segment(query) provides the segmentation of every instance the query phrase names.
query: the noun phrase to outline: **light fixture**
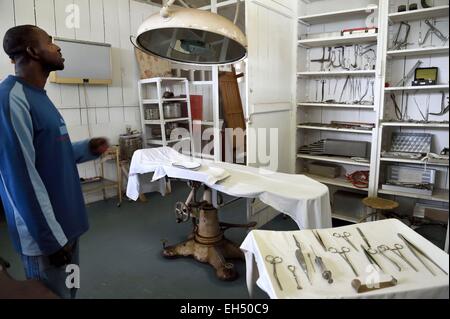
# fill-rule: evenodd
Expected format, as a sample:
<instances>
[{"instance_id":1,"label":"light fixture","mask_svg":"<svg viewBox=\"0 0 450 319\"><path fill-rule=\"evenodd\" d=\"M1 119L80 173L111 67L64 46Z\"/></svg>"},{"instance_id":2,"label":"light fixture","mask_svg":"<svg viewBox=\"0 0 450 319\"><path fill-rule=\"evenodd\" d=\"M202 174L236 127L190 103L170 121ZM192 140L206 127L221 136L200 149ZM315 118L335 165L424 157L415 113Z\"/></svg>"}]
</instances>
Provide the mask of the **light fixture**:
<instances>
[{"instance_id":1,"label":"light fixture","mask_svg":"<svg viewBox=\"0 0 450 319\"><path fill-rule=\"evenodd\" d=\"M154 14L142 23L138 30L136 42L136 46L143 51L174 62L197 65L220 65L233 63L241 60L247 56L247 42L244 33L231 21L219 15L203 10L171 6L175 0L170 0L167 5L162 8L160 13ZM237 9L235 22L237 20L238 8Z\"/></svg>"}]
</instances>

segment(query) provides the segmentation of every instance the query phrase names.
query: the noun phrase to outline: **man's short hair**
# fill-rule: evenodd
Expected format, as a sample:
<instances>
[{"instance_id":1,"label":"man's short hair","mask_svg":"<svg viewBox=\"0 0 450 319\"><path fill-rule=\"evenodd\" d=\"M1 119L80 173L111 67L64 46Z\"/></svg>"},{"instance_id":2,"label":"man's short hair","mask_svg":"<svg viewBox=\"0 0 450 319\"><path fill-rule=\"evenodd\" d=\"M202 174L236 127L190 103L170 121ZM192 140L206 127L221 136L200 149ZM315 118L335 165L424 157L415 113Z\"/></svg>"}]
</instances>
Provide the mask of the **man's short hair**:
<instances>
[{"instance_id":1,"label":"man's short hair","mask_svg":"<svg viewBox=\"0 0 450 319\"><path fill-rule=\"evenodd\" d=\"M3 48L5 52L11 60L15 60L15 59L26 51L27 47L33 46L36 42L36 38L33 33L39 28L32 25L22 25L11 28L7 31L4 37L3 42Z\"/></svg>"}]
</instances>

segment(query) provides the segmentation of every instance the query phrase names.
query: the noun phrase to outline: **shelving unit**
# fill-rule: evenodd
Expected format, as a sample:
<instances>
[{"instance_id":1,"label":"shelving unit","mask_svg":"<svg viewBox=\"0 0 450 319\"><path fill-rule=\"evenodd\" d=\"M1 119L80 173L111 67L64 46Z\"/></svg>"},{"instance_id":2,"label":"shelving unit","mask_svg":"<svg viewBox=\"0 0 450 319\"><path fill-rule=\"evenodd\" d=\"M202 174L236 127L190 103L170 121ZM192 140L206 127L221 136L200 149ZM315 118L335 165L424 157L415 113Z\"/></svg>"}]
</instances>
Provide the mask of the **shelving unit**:
<instances>
[{"instance_id":1,"label":"shelving unit","mask_svg":"<svg viewBox=\"0 0 450 319\"><path fill-rule=\"evenodd\" d=\"M143 143L146 147L163 146L173 146L174 143L190 141L190 151L192 152L193 148L192 133L192 121L189 88L189 81L185 78L167 78L159 77L155 78L141 80L138 84L140 101L140 109L143 137ZM187 116L183 116L176 118L165 118L164 105L171 103L185 103L186 107L185 112ZM188 136L184 136L176 139L170 139L169 135L168 124L177 125L178 123L187 125ZM147 119L146 112L147 107L158 111L159 115L159 119ZM163 94L166 89L179 96L184 95L183 97L163 98ZM156 130L160 130L161 134L160 136L154 133Z\"/></svg>"},{"instance_id":2,"label":"shelving unit","mask_svg":"<svg viewBox=\"0 0 450 319\"><path fill-rule=\"evenodd\" d=\"M297 172L303 174L330 187L331 200L336 189L369 196L375 194L377 186L372 183L366 188L358 188L346 180L345 174L350 174L356 171L370 171L373 179L376 163L376 156L378 128L378 104L379 96L381 64L377 54L380 50L380 33L372 33L337 36L342 30L350 28L366 27L366 19L380 8L377 1L367 4L368 0L358 7L317 14L307 14L299 17L299 33L302 38L298 41L297 100L297 147L310 144L326 138L371 142L370 159L366 162L356 161L350 157L307 154L297 154ZM323 163L331 163L341 167L341 176L333 179L310 174L307 169L310 162ZM320 62L311 62L329 56L328 48L332 47L336 56L341 56L338 46L345 46L345 59L354 65L334 68L328 60L326 66ZM371 123L376 127L372 130L329 127L325 126L332 121ZM353 218L347 213L334 211L332 217L352 223L359 221L358 217ZM316 13L319 7L328 8L323 0L322 5L299 3L299 12L308 12L310 7ZM360 57L355 51L356 46L363 49L362 53L369 48L373 50ZM366 60L372 58L371 67L367 67ZM321 101L333 100L337 103L325 103ZM339 6L335 0L330 7ZM361 100L365 102L357 104L353 102ZM326 81L326 84L321 86L321 81ZM319 123L323 125L313 125L309 123ZM324 37L318 37L321 32ZM310 37L313 33L315 38Z\"/></svg>"},{"instance_id":3,"label":"shelving unit","mask_svg":"<svg viewBox=\"0 0 450 319\"><path fill-rule=\"evenodd\" d=\"M384 56L386 63L381 73L382 77L382 83L396 83L409 72L419 59L424 63L419 67L439 67L438 85L418 86L411 86L412 79L408 79L404 87L388 87L382 86L380 92L381 99L379 109L378 146L376 157L376 174L374 182L376 189L375 195L395 200L401 203L399 209L404 213L411 213L416 203L427 204L432 203L440 205L443 209L448 208L449 198L449 164L444 162L440 163L431 163L418 160L399 158L384 158L381 153L388 150L392 133L396 132L423 133L432 134L433 138L431 146L431 153L440 153L443 148L449 146L449 114L437 115L429 115L429 123L417 123L399 120L390 95L393 94L404 119L419 121L423 120L422 115L429 108L432 113L440 109L442 96L441 91L448 97L449 85L448 59L449 49L448 42L443 44L441 40L432 34L422 46L418 43L419 39L424 37L429 27L423 23L425 19L438 20L437 28L448 36L448 1L442 0L437 0L433 2L434 7L403 12L396 12L399 5L406 3L399 0L388 0L388 6L384 8L382 14L390 22L391 27L385 30L383 38ZM436 170L436 182L432 196L389 190L383 190L382 186L386 181L385 174L388 166L406 166ZM399 23L404 21L410 24L411 30L407 40L408 45L398 51L390 49L397 32Z\"/></svg>"}]
</instances>

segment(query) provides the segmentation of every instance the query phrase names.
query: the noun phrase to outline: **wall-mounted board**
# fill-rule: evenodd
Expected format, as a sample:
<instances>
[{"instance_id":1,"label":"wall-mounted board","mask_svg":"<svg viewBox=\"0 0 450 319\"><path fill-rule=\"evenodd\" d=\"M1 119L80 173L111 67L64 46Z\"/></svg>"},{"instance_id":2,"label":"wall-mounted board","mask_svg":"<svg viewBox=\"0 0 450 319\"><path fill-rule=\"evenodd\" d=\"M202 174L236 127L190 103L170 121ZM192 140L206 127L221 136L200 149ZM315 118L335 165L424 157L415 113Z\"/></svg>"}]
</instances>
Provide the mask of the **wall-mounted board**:
<instances>
[{"instance_id":1,"label":"wall-mounted board","mask_svg":"<svg viewBox=\"0 0 450 319\"><path fill-rule=\"evenodd\" d=\"M55 38L53 42L60 47L65 60L65 69L62 71L51 72L50 81L54 83L65 84L88 84L107 85L112 83L112 50L110 44L83 41L79 41L59 38Z\"/></svg>"}]
</instances>

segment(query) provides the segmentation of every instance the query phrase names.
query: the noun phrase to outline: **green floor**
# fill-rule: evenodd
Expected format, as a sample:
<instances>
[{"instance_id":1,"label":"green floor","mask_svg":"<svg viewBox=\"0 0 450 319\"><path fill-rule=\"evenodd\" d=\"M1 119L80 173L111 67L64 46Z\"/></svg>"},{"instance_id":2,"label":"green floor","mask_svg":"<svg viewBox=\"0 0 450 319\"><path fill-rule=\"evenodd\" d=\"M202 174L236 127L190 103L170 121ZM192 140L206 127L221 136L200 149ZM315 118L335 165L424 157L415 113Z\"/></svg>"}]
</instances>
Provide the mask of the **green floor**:
<instances>
[{"instance_id":1,"label":"green floor","mask_svg":"<svg viewBox=\"0 0 450 319\"><path fill-rule=\"evenodd\" d=\"M197 299L220 298L244 299L249 297L245 282L245 262L238 261L236 265L240 276L235 282L222 282L216 278L211 267L187 258L172 260L164 259L161 255L162 245L160 240L167 239L170 245L184 240L191 228L191 224L176 224L173 209L175 202L186 198L189 188L184 184L179 183L174 185L174 192L165 198L155 193L148 195L149 203L126 202L118 209L114 199L89 205L88 210L91 228L81 239L80 253L81 263L81 288L77 297L82 298L189 298ZM0 255L11 262L10 274L19 280L24 278L19 258L12 249L5 223L0 223ZM222 209L220 216L223 221L235 223L244 223L246 219L245 201L241 200ZM292 220L279 217L264 227L276 230L295 230L296 226ZM242 229L232 229L227 232L227 237L239 243L246 237L246 231ZM266 299L266 294L258 289L256 297Z\"/></svg>"}]
</instances>

